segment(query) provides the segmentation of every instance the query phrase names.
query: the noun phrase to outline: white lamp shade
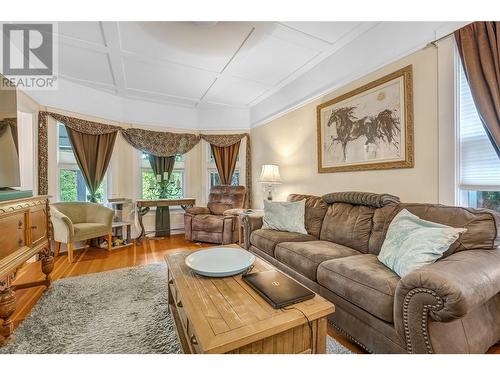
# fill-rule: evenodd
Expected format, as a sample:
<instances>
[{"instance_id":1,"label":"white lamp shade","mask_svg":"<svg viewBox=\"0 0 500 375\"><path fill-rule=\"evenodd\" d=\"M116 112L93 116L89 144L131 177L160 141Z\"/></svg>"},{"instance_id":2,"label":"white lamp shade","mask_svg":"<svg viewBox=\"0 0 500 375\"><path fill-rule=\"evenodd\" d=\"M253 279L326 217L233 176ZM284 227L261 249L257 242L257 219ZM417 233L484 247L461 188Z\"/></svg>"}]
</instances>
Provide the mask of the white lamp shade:
<instances>
[{"instance_id":1,"label":"white lamp shade","mask_svg":"<svg viewBox=\"0 0 500 375\"><path fill-rule=\"evenodd\" d=\"M278 184L282 183L279 171L279 166L277 165L263 165L260 177L259 182L270 184Z\"/></svg>"}]
</instances>

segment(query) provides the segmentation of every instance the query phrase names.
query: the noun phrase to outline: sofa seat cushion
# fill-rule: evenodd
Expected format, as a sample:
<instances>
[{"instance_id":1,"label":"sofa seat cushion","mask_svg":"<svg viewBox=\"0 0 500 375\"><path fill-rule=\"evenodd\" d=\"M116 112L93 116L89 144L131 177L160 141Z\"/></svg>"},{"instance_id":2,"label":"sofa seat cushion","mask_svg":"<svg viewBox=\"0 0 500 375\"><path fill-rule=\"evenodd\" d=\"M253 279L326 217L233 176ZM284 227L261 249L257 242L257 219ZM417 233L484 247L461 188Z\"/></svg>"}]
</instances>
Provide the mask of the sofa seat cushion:
<instances>
[{"instance_id":1,"label":"sofa seat cushion","mask_svg":"<svg viewBox=\"0 0 500 375\"><path fill-rule=\"evenodd\" d=\"M192 222L192 231L199 231L219 233L223 233L224 221L224 216L219 216L208 214L203 215L197 215L193 217Z\"/></svg>"},{"instance_id":2,"label":"sofa seat cushion","mask_svg":"<svg viewBox=\"0 0 500 375\"><path fill-rule=\"evenodd\" d=\"M100 223L78 223L73 225L74 229L74 233L73 240L76 241L85 240L95 238L109 233L111 229L107 225Z\"/></svg>"},{"instance_id":3,"label":"sofa seat cushion","mask_svg":"<svg viewBox=\"0 0 500 375\"><path fill-rule=\"evenodd\" d=\"M306 242L286 242L278 244L275 249L275 258L283 263L311 280L316 281L317 279L316 275L318 267L324 261L355 255L360 255L361 253L355 250L345 246L326 241L310 241Z\"/></svg>"},{"instance_id":4,"label":"sofa seat cushion","mask_svg":"<svg viewBox=\"0 0 500 375\"><path fill-rule=\"evenodd\" d=\"M366 311L379 318L393 324L393 316L394 296L396 287L400 279L398 275L392 271L380 262L374 254L363 254L361 255L351 256L338 259L327 260L319 265L317 273L317 281L321 285Z\"/></svg>"},{"instance_id":5,"label":"sofa seat cushion","mask_svg":"<svg viewBox=\"0 0 500 375\"><path fill-rule=\"evenodd\" d=\"M250 236L250 243L257 248L262 251L269 255L274 257L275 248L277 244L285 242L299 242L312 241L317 239L311 235L292 232L288 232L272 230L268 229L259 229L252 232Z\"/></svg>"}]
</instances>

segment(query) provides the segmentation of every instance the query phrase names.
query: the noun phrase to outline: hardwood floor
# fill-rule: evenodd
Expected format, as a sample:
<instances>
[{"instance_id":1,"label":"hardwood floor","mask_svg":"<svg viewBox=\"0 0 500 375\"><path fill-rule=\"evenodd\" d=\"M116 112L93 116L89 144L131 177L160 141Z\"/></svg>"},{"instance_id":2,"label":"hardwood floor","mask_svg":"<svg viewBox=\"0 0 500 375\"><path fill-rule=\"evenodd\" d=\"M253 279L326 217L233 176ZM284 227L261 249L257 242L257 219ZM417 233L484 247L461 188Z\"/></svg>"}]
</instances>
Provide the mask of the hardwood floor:
<instances>
[{"instance_id":1,"label":"hardwood floor","mask_svg":"<svg viewBox=\"0 0 500 375\"><path fill-rule=\"evenodd\" d=\"M63 253L55 259L54 270L51 275L53 280L69 277L152 263L163 262L165 253L178 249L189 249L194 250L213 245L196 243L184 240L184 235L174 235L166 239L144 241L142 245L110 251L97 248L88 248L74 251L74 263L68 264L66 253ZM29 313L45 290L44 286L36 288L26 289L16 291L17 309L13 316L14 324L16 328ZM44 275L40 270L39 261L25 265L19 272L15 284L43 279ZM350 350L356 353L364 353L363 349L336 332L330 325L327 333ZM489 349L488 353L500 354L500 344Z\"/></svg>"}]
</instances>

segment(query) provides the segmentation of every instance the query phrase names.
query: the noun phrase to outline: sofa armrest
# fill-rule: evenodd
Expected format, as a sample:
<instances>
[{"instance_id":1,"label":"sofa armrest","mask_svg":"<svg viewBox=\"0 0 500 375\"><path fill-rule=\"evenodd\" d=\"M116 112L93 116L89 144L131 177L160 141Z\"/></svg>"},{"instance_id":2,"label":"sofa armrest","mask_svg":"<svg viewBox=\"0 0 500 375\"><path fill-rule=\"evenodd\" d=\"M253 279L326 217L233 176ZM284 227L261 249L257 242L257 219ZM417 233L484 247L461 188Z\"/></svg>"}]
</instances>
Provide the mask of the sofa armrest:
<instances>
[{"instance_id":1,"label":"sofa armrest","mask_svg":"<svg viewBox=\"0 0 500 375\"><path fill-rule=\"evenodd\" d=\"M53 207L51 207L50 216L53 228L53 239L58 242L68 243L74 235L74 229L73 224L69 217L65 215Z\"/></svg>"},{"instance_id":2,"label":"sofa armrest","mask_svg":"<svg viewBox=\"0 0 500 375\"><path fill-rule=\"evenodd\" d=\"M256 230L261 228L263 224L263 214L243 214L240 216L241 220L241 224L243 228L243 244L244 248L248 250L250 247L250 236L252 232Z\"/></svg>"},{"instance_id":3,"label":"sofa armrest","mask_svg":"<svg viewBox=\"0 0 500 375\"><path fill-rule=\"evenodd\" d=\"M400 335L405 338L410 352L432 352L428 334L427 326L429 319L441 322L448 322L461 318L475 307L483 304L500 292L500 249L492 250L469 250L456 253L446 258L414 271L402 278L396 289L394 311L394 319L396 328Z\"/></svg>"},{"instance_id":4,"label":"sofa armrest","mask_svg":"<svg viewBox=\"0 0 500 375\"><path fill-rule=\"evenodd\" d=\"M184 211L188 214L194 215L203 214L209 214L211 213L209 209L206 207L199 207L195 206L193 207L188 208Z\"/></svg>"}]
</instances>

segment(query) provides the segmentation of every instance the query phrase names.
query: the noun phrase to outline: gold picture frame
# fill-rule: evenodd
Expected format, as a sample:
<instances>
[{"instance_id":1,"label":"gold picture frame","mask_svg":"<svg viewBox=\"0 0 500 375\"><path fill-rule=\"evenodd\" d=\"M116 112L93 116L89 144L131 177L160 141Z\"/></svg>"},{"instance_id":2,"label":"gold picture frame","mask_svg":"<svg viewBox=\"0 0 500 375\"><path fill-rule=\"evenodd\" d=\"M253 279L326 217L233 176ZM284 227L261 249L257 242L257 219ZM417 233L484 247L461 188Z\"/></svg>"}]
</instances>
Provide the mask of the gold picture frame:
<instances>
[{"instance_id":1,"label":"gold picture frame","mask_svg":"<svg viewBox=\"0 0 500 375\"><path fill-rule=\"evenodd\" d=\"M318 173L389 169L396 168L412 168L414 163L413 105L412 64L317 106L317 139Z\"/></svg>"}]
</instances>

